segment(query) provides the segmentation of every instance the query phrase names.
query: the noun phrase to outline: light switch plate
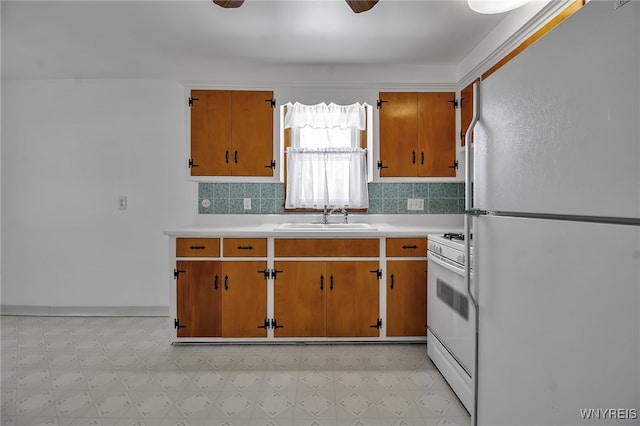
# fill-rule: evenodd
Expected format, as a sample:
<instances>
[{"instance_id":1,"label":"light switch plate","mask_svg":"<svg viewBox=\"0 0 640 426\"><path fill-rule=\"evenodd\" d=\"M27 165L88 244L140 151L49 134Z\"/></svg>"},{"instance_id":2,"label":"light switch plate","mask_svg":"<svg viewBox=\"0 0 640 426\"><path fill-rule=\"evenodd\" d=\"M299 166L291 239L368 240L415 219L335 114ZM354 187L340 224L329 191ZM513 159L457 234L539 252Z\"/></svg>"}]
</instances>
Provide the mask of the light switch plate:
<instances>
[{"instance_id":1,"label":"light switch plate","mask_svg":"<svg viewBox=\"0 0 640 426\"><path fill-rule=\"evenodd\" d=\"M125 196L119 196L119 204L118 206L119 210L126 210L127 208L127 197Z\"/></svg>"},{"instance_id":2,"label":"light switch plate","mask_svg":"<svg viewBox=\"0 0 640 426\"><path fill-rule=\"evenodd\" d=\"M251 208L251 198L244 198L244 209L246 210L250 210Z\"/></svg>"},{"instance_id":3,"label":"light switch plate","mask_svg":"<svg viewBox=\"0 0 640 426\"><path fill-rule=\"evenodd\" d=\"M424 199L419 199L409 198L407 202L407 209L410 210L424 210Z\"/></svg>"}]
</instances>

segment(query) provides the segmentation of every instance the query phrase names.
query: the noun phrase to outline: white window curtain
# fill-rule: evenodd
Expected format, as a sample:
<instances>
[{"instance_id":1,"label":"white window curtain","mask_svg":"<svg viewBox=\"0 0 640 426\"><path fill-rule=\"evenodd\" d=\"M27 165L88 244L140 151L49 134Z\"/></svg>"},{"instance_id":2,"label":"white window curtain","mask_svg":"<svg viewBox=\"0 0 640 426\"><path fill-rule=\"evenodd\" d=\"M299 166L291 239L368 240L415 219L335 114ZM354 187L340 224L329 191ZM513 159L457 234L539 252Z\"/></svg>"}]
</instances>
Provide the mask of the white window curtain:
<instances>
[{"instance_id":1,"label":"white window curtain","mask_svg":"<svg viewBox=\"0 0 640 426\"><path fill-rule=\"evenodd\" d=\"M357 103L352 105L320 104L316 105L290 104L286 104L285 128L291 128L291 146L287 150L287 187L285 201L285 208L311 208L318 209L324 206L346 208L368 208L368 198L366 150L360 147L360 131L366 129L366 120L365 105Z\"/></svg>"}]
</instances>

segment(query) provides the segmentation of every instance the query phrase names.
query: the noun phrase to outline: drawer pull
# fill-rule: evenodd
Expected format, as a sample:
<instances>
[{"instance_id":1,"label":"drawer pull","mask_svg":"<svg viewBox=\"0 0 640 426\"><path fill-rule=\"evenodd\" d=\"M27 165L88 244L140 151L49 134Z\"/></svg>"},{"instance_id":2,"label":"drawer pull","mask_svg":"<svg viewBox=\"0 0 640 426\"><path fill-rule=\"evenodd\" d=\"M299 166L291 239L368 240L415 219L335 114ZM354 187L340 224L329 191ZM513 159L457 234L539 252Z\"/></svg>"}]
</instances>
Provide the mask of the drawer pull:
<instances>
[{"instance_id":1,"label":"drawer pull","mask_svg":"<svg viewBox=\"0 0 640 426\"><path fill-rule=\"evenodd\" d=\"M251 250L254 248L251 246L238 246L237 249L240 250Z\"/></svg>"},{"instance_id":2,"label":"drawer pull","mask_svg":"<svg viewBox=\"0 0 640 426\"><path fill-rule=\"evenodd\" d=\"M418 247L417 245L407 246L408 245L404 245L400 248L405 249L417 249Z\"/></svg>"},{"instance_id":3,"label":"drawer pull","mask_svg":"<svg viewBox=\"0 0 640 426\"><path fill-rule=\"evenodd\" d=\"M206 246L190 246L189 248L192 250L202 250L206 249Z\"/></svg>"}]
</instances>

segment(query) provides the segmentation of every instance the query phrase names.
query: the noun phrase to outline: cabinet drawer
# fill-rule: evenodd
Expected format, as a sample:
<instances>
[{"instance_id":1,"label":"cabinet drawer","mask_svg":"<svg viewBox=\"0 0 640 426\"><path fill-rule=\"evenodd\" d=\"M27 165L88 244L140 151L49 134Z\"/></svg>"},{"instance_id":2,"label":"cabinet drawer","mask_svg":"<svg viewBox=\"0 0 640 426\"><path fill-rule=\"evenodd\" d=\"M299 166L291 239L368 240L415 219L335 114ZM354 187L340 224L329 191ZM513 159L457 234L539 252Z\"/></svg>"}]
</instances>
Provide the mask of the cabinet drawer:
<instances>
[{"instance_id":1,"label":"cabinet drawer","mask_svg":"<svg viewBox=\"0 0 640 426\"><path fill-rule=\"evenodd\" d=\"M263 238L257 238L253 239L247 238L223 238L223 257L266 257L267 253L267 241Z\"/></svg>"},{"instance_id":2,"label":"cabinet drawer","mask_svg":"<svg viewBox=\"0 0 640 426\"><path fill-rule=\"evenodd\" d=\"M379 257L379 239L275 239L275 257Z\"/></svg>"},{"instance_id":3,"label":"cabinet drawer","mask_svg":"<svg viewBox=\"0 0 640 426\"><path fill-rule=\"evenodd\" d=\"M387 257L427 257L427 238L386 238L386 253Z\"/></svg>"},{"instance_id":4,"label":"cabinet drawer","mask_svg":"<svg viewBox=\"0 0 640 426\"><path fill-rule=\"evenodd\" d=\"M217 238L176 238L176 257L219 257L220 253L220 240Z\"/></svg>"}]
</instances>

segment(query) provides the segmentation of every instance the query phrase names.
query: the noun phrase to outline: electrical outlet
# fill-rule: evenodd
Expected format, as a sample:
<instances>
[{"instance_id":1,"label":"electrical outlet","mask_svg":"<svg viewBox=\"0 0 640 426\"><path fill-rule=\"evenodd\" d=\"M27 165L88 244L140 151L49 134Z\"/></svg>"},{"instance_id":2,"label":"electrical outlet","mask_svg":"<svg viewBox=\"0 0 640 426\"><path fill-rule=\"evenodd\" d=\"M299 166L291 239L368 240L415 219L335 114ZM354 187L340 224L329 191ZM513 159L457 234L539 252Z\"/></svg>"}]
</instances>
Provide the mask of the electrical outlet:
<instances>
[{"instance_id":1,"label":"electrical outlet","mask_svg":"<svg viewBox=\"0 0 640 426\"><path fill-rule=\"evenodd\" d=\"M251 198L244 198L244 209L246 210L250 210L251 208Z\"/></svg>"},{"instance_id":2,"label":"electrical outlet","mask_svg":"<svg viewBox=\"0 0 640 426\"><path fill-rule=\"evenodd\" d=\"M125 196L119 196L119 204L118 206L119 210L126 210L127 208L127 197Z\"/></svg>"},{"instance_id":3,"label":"electrical outlet","mask_svg":"<svg viewBox=\"0 0 640 426\"><path fill-rule=\"evenodd\" d=\"M409 198L407 202L407 209L410 210L424 210L424 199L417 199Z\"/></svg>"}]
</instances>

